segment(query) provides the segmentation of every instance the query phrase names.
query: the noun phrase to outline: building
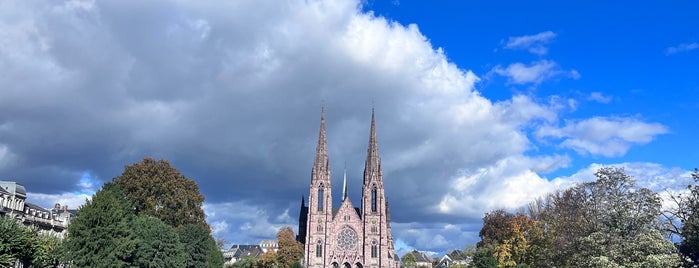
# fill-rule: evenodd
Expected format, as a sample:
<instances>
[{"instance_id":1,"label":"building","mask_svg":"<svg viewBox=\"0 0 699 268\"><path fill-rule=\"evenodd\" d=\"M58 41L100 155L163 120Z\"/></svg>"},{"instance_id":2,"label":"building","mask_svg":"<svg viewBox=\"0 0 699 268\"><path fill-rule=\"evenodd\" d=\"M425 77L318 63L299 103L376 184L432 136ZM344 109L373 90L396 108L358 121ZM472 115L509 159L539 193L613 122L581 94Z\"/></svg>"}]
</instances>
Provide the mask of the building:
<instances>
[{"instance_id":1,"label":"building","mask_svg":"<svg viewBox=\"0 0 699 268\"><path fill-rule=\"evenodd\" d=\"M271 250L277 252L279 247L277 240L267 239L269 240L263 240L257 245L233 245L229 250L222 252L224 259L224 264L231 265L235 263L241 259L245 257L251 257L257 259L261 255Z\"/></svg>"},{"instance_id":2,"label":"building","mask_svg":"<svg viewBox=\"0 0 699 268\"><path fill-rule=\"evenodd\" d=\"M60 204L56 204L53 209L46 209L34 204L26 202L27 193L25 187L20 183L8 181L0 181L0 216L10 217L15 218L23 224L34 228L41 233L47 233L62 237L65 235L67 227L71 220L78 212L74 210L68 210L66 206L61 207Z\"/></svg>"},{"instance_id":3,"label":"building","mask_svg":"<svg viewBox=\"0 0 699 268\"><path fill-rule=\"evenodd\" d=\"M454 267L456 266L461 267L465 267L472 262L472 257L460 250L456 250L444 255L439 262L435 267L439 268L448 267Z\"/></svg>"},{"instance_id":4,"label":"building","mask_svg":"<svg viewBox=\"0 0 699 268\"><path fill-rule=\"evenodd\" d=\"M422 268L431 268L433 259L423 252L421 252L417 250L412 251L407 254L412 254L415 258L415 267Z\"/></svg>"},{"instance_id":5,"label":"building","mask_svg":"<svg viewBox=\"0 0 699 268\"><path fill-rule=\"evenodd\" d=\"M364 172L362 190L362 198L359 203L359 207L355 207L351 200L347 196L347 179L345 173L340 207L333 207L331 174L327 146L324 116L323 110L321 116L319 136L311 176L310 191L307 207L302 198L300 215L298 240L303 242L305 252L304 267L341 267L345 268L360 267L386 267L397 268L401 264L395 254L393 237L391 231L389 208L388 202L385 196L381 162L379 155L374 112L372 112L368 149Z\"/></svg>"}]
</instances>

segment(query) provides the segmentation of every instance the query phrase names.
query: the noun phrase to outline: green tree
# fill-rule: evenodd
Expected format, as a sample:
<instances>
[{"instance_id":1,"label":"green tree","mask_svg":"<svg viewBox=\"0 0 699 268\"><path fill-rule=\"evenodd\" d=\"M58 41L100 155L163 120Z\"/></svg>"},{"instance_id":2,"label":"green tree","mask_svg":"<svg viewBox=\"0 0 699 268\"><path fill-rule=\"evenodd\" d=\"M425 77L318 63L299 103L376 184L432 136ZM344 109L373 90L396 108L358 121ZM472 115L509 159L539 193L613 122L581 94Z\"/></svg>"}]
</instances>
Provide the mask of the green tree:
<instances>
[{"instance_id":1,"label":"green tree","mask_svg":"<svg viewBox=\"0 0 699 268\"><path fill-rule=\"evenodd\" d=\"M208 266L212 268L218 268L223 267L224 263L224 260L223 255L219 248L217 243L213 237L210 234L208 239L211 246L210 247L208 259Z\"/></svg>"},{"instance_id":2,"label":"green tree","mask_svg":"<svg viewBox=\"0 0 699 268\"><path fill-rule=\"evenodd\" d=\"M63 243L65 252L72 263L71 267L128 267L134 260L134 254L136 247L136 238L130 225L133 216L132 207L117 184L105 183L102 188L81 208L79 216L72 220L68 228L68 235Z\"/></svg>"},{"instance_id":3,"label":"green tree","mask_svg":"<svg viewBox=\"0 0 699 268\"><path fill-rule=\"evenodd\" d=\"M673 229L682 239L678 245L679 250L684 257L685 267L699 267L699 184L699 169L695 169L691 176L693 177L695 183L688 186L688 193L685 195L681 195L675 198L677 206L671 213L675 218L679 218L681 226Z\"/></svg>"},{"instance_id":4,"label":"green tree","mask_svg":"<svg viewBox=\"0 0 699 268\"><path fill-rule=\"evenodd\" d=\"M210 261L212 258L212 251L216 251L220 253L215 245L215 240L210 236L208 228L207 228L199 224L189 224L179 227L179 233L180 241L184 246L186 267L212 267ZM219 267L223 266L222 260L221 263Z\"/></svg>"},{"instance_id":5,"label":"green tree","mask_svg":"<svg viewBox=\"0 0 699 268\"><path fill-rule=\"evenodd\" d=\"M33 251L31 245L35 235L30 229L18 223L18 222L15 218L7 217L0 217L0 267L12 267L17 260L24 264L30 264Z\"/></svg>"},{"instance_id":6,"label":"green tree","mask_svg":"<svg viewBox=\"0 0 699 268\"><path fill-rule=\"evenodd\" d=\"M302 244L295 240L294 232L292 228L288 226L280 228L280 229L277 233L277 238L279 249L277 252L277 256L280 264L284 267L289 267L293 264L299 262L303 257L303 248Z\"/></svg>"},{"instance_id":7,"label":"green tree","mask_svg":"<svg viewBox=\"0 0 699 268\"><path fill-rule=\"evenodd\" d=\"M490 245L485 245L487 246L482 246L477 248L475 253L473 259L471 266L478 268L494 268L498 266L498 261L493 255L494 248Z\"/></svg>"},{"instance_id":8,"label":"green tree","mask_svg":"<svg viewBox=\"0 0 699 268\"><path fill-rule=\"evenodd\" d=\"M205 221L205 214L201 207L205 198L200 193L197 184L183 175L165 160L155 160L149 157L138 163L125 167L124 173L112 180L121 187L128 198L133 203L137 215L150 215L158 218L167 224L176 227L188 224L200 224L208 227Z\"/></svg>"},{"instance_id":9,"label":"green tree","mask_svg":"<svg viewBox=\"0 0 699 268\"><path fill-rule=\"evenodd\" d=\"M57 267L61 264L62 258L61 250L62 240L58 237L53 235L45 234L39 234L35 236L35 239L32 244L33 250L32 266L37 267Z\"/></svg>"},{"instance_id":10,"label":"green tree","mask_svg":"<svg viewBox=\"0 0 699 268\"><path fill-rule=\"evenodd\" d=\"M415 256L410 252L409 252L404 255L403 255L401 259L402 261L403 267L410 268L415 268L417 264L416 263L417 261Z\"/></svg>"},{"instance_id":11,"label":"green tree","mask_svg":"<svg viewBox=\"0 0 699 268\"><path fill-rule=\"evenodd\" d=\"M539 245L544 249L536 266L556 266L615 267L619 266L638 267L676 267L679 263L679 259L671 242L662 236L659 219L661 206L661 200L657 194L648 189L635 187L635 181L620 168L601 168L595 174L597 181L581 184L550 196L544 210L538 216L546 227L546 239Z\"/></svg>"},{"instance_id":12,"label":"green tree","mask_svg":"<svg viewBox=\"0 0 699 268\"><path fill-rule=\"evenodd\" d=\"M132 227L138 240L135 255L135 265L142 267L150 267L154 268L159 267L166 268L173 267L185 267L185 255L183 245L180 243L178 234L174 228L151 216L138 216L132 223Z\"/></svg>"},{"instance_id":13,"label":"green tree","mask_svg":"<svg viewBox=\"0 0 699 268\"><path fill-rule=\"evenodd\" d=\"M250 256L246 256L237 261L232 265L232 267L237 268L253 268L257 267L257 259L254 257Z\"/></svg>"}]
</instances>

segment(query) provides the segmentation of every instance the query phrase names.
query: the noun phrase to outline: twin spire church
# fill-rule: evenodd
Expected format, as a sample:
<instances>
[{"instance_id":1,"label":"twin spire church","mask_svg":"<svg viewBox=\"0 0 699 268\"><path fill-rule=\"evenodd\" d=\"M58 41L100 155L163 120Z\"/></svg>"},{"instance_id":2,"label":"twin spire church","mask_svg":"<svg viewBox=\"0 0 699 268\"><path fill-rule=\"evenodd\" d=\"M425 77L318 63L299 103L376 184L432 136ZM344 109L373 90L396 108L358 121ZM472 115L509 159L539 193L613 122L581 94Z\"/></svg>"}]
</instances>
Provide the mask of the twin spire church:
<instances>
[{"instance_id":1,"label":"twin spire church","mask_svg":"<svg viewBox=\"0 0 699 268\"><path fill-rule=\"evenodd\" d=\"M384 186L376 132L374 114L372 109L372 115L368 150L365 165L362 189L362 198L359 207L355 207L347 196L346 175L344 180L342 197L340 207L333 207L331 176L326 139L324 112L321 112L320 132L312 170L308 206L302 201L299 219L299 234L297 239L305 245L304 267L328 267L341 268L383 267L398 268L400 263L395 254L393 238L391 234L390 219L388 204L384 194Z\"/></svg>"}]
</instances>

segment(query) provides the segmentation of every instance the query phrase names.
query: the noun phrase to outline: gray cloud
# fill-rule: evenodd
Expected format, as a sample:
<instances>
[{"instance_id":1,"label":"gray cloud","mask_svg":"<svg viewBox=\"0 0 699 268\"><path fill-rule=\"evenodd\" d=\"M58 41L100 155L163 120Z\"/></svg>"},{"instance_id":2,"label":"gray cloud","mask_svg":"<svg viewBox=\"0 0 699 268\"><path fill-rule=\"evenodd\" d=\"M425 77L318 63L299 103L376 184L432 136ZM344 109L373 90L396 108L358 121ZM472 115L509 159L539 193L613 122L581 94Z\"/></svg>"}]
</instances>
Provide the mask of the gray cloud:
<instances>
[{"instance_id":1,"label":"gray cloud","mask_svg":"<svg viewBox=\"0 0 699 268\"><path fill-rule=\"evenodd\" d=\"M413 247L423 247L438 251L473 240L483 211L499 207L514 208L556 186L539 176L570 164L569 156L557 154L527 155L534 146L528 131L559 121L560 103L539 103L535 98L520 95L496 103L484 97L475 88L478 76L448 61L442 50L435 49L415 25L405 26L361 11L359 1L155 1L151 2L131 1L28 1L0 3L0 112L0 178L25 183L35 201L49 207L55 201L74 203L97 188L92 187L119 175L125 166L148 156L167 159L185 175L197 181L206 197L206 210L216 233L232 243L249 242L272 235L274 228L294 224L301 194L306 194L317 136L320 106L325 104L331 167L337 179L346 162L351 200L359 200L359 190L368 137L371 108L376 108L378 133L386 186L397 238ZM553 69L549 68L513 82L535 83ZM465 237L454 237L455 229L467 232Z\"/></svg>"}]
</instances>

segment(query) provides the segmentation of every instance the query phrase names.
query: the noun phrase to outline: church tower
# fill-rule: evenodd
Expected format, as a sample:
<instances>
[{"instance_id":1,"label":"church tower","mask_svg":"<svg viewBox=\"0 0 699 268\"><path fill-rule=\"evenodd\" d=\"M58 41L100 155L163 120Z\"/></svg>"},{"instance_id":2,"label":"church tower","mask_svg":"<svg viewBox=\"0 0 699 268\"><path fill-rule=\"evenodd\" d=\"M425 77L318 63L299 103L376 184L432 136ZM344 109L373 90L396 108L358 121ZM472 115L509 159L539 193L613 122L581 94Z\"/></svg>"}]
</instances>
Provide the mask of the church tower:
<instances>
[{"instance_id":1,"label":"church tower","mask_svg":"<svg viewBox=\"0 0 699 268\"><path fill-rule=\"evenodd\" d=\"M388 203L385 196L384 190L383 177L379 153L374 112L372 109L372 113L369 142L365 164L362 192L362 214L364 234L364 250L366 258L365 267L391 267L395 260L393 239L391 234L390 221L388 213Z\"/></svg>"},{"instance_id":2,"label":"church tower","mask_svg":"<svg viewBox=\"0 0 699 268\"><path fill-rule=\"evenodd\" d=\"M305 254L307 268L319 266L326 267L325 258L328 241L328 230L331 226L332 218L332 189L325 126L324 111L322 109L319 136L311 176L311 183L310 188L306 229Z\"/></svg>"}]
</instances>

